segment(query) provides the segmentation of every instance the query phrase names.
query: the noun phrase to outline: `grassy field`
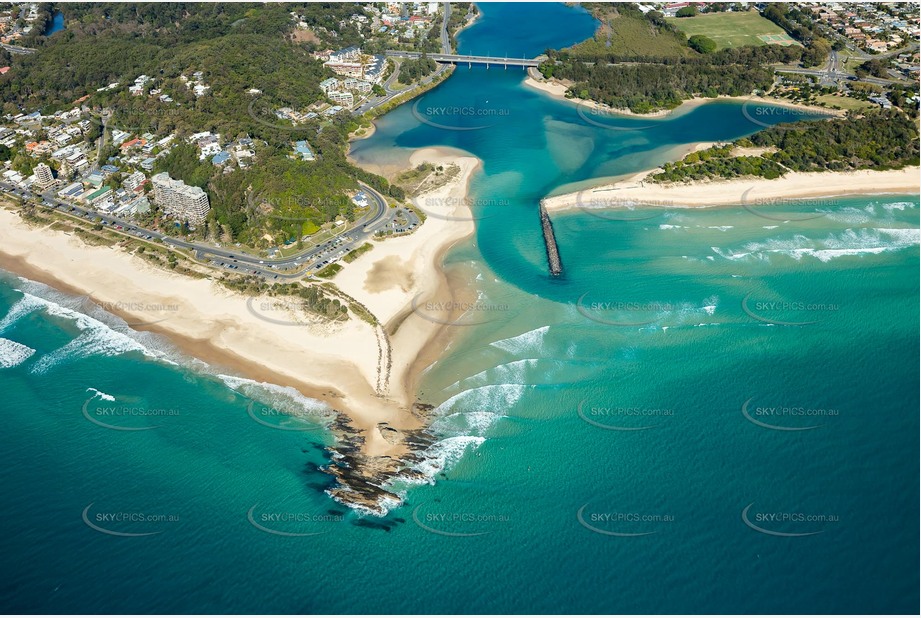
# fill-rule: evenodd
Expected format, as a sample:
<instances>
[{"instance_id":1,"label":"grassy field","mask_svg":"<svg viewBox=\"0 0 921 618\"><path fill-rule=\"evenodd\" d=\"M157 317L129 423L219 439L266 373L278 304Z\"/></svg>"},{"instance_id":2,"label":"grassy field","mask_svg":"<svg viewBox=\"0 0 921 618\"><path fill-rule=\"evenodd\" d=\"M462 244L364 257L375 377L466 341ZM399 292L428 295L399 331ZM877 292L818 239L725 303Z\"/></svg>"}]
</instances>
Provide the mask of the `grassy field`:
<instances>
[{"instance_id":1,"label":"grassy field","mask_svg":"<svg viewBox=\"0 0 921 618\"><path fill-rule=\"evenodd\" d=\"M821 102L830 107L839 107L845 110L864 110L879 107L872 103L848 97L829 95L822 95L817 97L817 101Z\"/></svg>"},{"instance_id":2,"label":"grassy field","mask_svg":"<svg viewBox=\"0 0 921 618\"><path fill-rule=\"evenodd\" d=\"M683 57L693 53L686 47L671 33L666 34L658 33L654 27L644 19L621 14L617 10L616 5L603 5L592 12L602 23L593 38L570 47L571 52L587 56L612 53L627 55L646 55L664 57Z\"/></svg>"},{"instance_id":3,"label":"grassy field","mask_svg":"<svg viewBox=\"0 0 921 618\"><path fill-rule=\"evenodd\" d=\"M764 18L756 11L730 12L702 14L694 17L680 18L668 18L669 22L689 36L704 35L714 40L720 49L744 46L761 46L769 43L790 44L795 43L779 26Z\"/></svg>"}]
</instances>

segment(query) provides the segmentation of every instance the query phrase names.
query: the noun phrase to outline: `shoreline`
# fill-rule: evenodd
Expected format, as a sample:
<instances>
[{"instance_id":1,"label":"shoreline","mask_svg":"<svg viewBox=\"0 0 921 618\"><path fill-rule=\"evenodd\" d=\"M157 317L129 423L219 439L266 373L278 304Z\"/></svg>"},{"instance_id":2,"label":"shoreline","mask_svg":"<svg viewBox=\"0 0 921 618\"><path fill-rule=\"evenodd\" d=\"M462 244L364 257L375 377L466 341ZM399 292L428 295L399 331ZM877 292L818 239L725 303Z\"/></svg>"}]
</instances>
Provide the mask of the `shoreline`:
<instances>
[{"instance_id":1,"label":"shoreline","mask_svg":"<svg viewBox=\"0 0 921 618\"><path fill-rule=\"evenodd\" d=\"M482 162L474 156L460 156L451 148L432 147L417 150L410 156L410 166L415 167L424 162L440 165L455 164L461 167L458 176L445 184L418 197L450 205L449 217L430 216L411 234L372 242L374 248L344 267L333 280L340 289L360 302L377 317L392 344L393 353L391 375L401 387L399 392L392 387L387 395L395 398L404 406L411 406L415 397L414 385L422 368L430 363L427 347L449 327L444 323L456 318L450 311L420 313L413 311L413 302L422 303L431 298L447 302L467 294L462 286L450 285L449 278L442 267L444 255L457 243L471 236L475 230L469 208L466 203L470 180L475 172L481 169Z\"/></svg>"},{"instance_id":2,"label":"shoreline","mask_svg":"<svg viewBox=\"0 0 921 618\"><path fill-rule=\"evenodd\" d=\"M13 211L0 208L0 264L12 272L76 294L88 296L95 303L134 326L134 330L153 332L164 336L186 354L239 371L243 377L296 388L306 397L314 398L347 415L360 430L372 430L380 421L405 422L409 419L393 403L378 399L371 385L376 371L376 355L368 355L368 342L375 341L372 326L354 317L345 323L325 322L284 306L261 311L262 303L284 299L246 296L223 287L211 278L198 279L157 269L136 256L108 246L88 245L74 235L29 226ZM399 450L380 443L372 433L367 450L374 454L392 454ZM164 313L162 306L175 308Z\"/></svg>"},{"instance_id":3,"label":"shoreline","mask_svg":"<svg viewBox=\"0 0 921 618\"><path fill-rule=\"evenodd\" d=\"M907 167L900 170L875 171L867 170L840 172L791 172L783 177L769 180L761 178L722 180L681 184L647 184L643 180L660 168L644 171L620 182L604 184L578 191L544 198L542 202L549 212L595 208L616 209L649 206L659 208L701 208L740 205L801 199L857 195L892 194L919 194L919 167Z\"/></svg>"},{"instance_id":4,"label":"shoreline","mask_svg":"<svg viewBox=\"0 0 921 618\"><path fill-rule=\"evenodd\" d=\"M714 98L696 97L684 101L678 106L672 109L662 110L646 113L637 113L625 108L616 109L592 100L566 97L565 94L570 86L557 79L545 80L536 78L529 69L528 76L523 83L558 100L564 100L589 109L602 111L612 115L649 119L654 119L682 115L702 105L713 102L724 101L754 102L772 105L800 111L826 114L830 117L844 117L847 110L838 110L817 106L796 103L783 99L761 96L737 97L722 95Z\"/></svg>"},{"instance_id":5,"label":"shoreline","mask_svg":"<svg viewBox=\"0 0 921 618\"><path fill-rule=\"evenodd\" d=\"M433 148L414 152L410 160L459 164L460 173L430 194L434 199L451 200L458 221L428 217L411 235L370 241L374 248L343 268L331 282L373 313L381 324L374 326L353 315L345 322L325 322L304 312L287 298L251 297L227 289L211 277L197 279L158 268L116 246L90 246L74 235L26 223L13 206L0 207L0 268L73 295L85 295L102 308L128 322L134 330L151 332L164 337L183 354L206 362L215 369L261 383L289 387L334 409L338 419L332 427L338 441L329 448L334 462L326 469L339 483L327 492L337 501L366 512L382 514L395 497L381 487L419 458L419 448L431 443L426 434L425 407L414 399L422 370L437 359L435 341L446 337L453 311L431 312L432 321L414 313L412 303L417 296L451 299L466 292L441 269L445 252L474 231L466 200L470 178L481 166L479 159Z\"/></svg>"}]
</instances>

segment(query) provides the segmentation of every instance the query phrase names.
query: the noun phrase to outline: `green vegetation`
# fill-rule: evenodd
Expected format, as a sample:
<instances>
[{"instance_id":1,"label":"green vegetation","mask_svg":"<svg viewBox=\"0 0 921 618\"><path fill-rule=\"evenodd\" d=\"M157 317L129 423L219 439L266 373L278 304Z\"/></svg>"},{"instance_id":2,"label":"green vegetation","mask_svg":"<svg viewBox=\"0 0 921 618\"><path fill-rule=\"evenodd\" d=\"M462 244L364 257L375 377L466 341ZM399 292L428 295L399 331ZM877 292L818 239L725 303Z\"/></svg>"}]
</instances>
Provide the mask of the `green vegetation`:
<instances>
[{"instance_id":1,"label":"green vegetation","mask_svg":"<svg viewBox=\"0 0 921 618\"><path fill-rule=\"evenodd\" d=\"M846 96L840 96L832 94L824 94L815 98L815 102L826 107L835 108L846 110L857 110L876 109L876 105L862 100Z\"/></svg>"},{"instance_id":2,"label":"green vegetation","mask_svg":"<svg viewBox=\"0 0 921 618\"><path fill-rule=\"evenodd\" d=\"M761 131L732 145L715 147L701 152L688 154L681 162L664 164L663 171L650 178L656 182L679 182L715 178L733 178L741 176L757 176L771 179L782 175L787 171L803 172L833 170L839 171L863 169L897 169L919 163L918 129L913 121L897 110L877 110L857 116L850 112L847 117L823 121L806 121L779 125ZM733 146L752 146L765 149L761 156L732 156Z\"/></svg>"},{"instance_id":3,"label":"green vegetation","mask_svg":"<svg viewBox=\"0 0 921 618\"><path fill-rule=\"evenodd\" d=\"M648 58L626 57L613 54L595 58L595 65L586 64L583 58L564 52L552 52L550 60L541 65L540 70L546 76L572 80L575 84L568 90L572 95L600 102L615 108L628 108L637 113L674 108L684 100L697 96L714 97L720 95L740 96L749 94L755 90L769 90L774 82L773 69L767 65L777 62L791 62L803 53L800 47L763 46L726 49L708 55L685 58Z\"/></svg>"},{"instance_id":4,"label":"green vegetation","mask_svg":"<svg viewBox=\"0 0 921 618\"><path fill-rule=\"evenodd\" d=\"M471 2L451 2L452 11L449 17L447 26L450 46L453 51L457 46L456 35L467 23L468 11L471 16L476 16L478 12L476 5Z\"/></svg>"},{"instance_id":5,"label":"green vegetation","mask_svg":"<svg viewBox=\"0 0 921 618\"><path fill-rule=\"evenodd\" d=\"M330 279L332 278L342 270L343 266L337 263L333 263L328 265L316 273L316 276L323 278Z\"/></svg>"},{"instance_id":6,"label":"green vegetation","mask_svg":"<svg viewBox=\"0 0 921 618\"><path fill-rule=\"evenodd\" d=\"M362 42L354 25L339 23L362 9L354 5L328 3L299 6L263 4L167 4L62 4L68 26L62 33L37 39L38 54L15 57L13 72L0 78L0 93L8 113L38 107L45 114L72 107L76 99L89 96L83 104L96 111L113 110L110 125L137 134L149 131L157 135L177 134L171 153L157 160L155 172L164 171L208 192L212 209L207 222L194 231L182 230L183 235L263 249L310 235L338 217L354 220L354 206L349 198L362 181L387 196L403 199L402 189L349 163L345 155L349 134L360 126L348 113L317 119L296 127L276 116L274 110L285 106L300 110L324 98L317 84L333 74L309 53L320 45L338 46ZM231 173L198 158L198 149L181 138L202 130L220 134L223 141L252 137L256 157L249 169L234 169ZM126 88L140 73L154 77L156 86L175 99L170 104L153 97L131 97ZM306 162L289 159L292 140L308 138L318 160ZM179 77L198 71L211 89L207 95L197 98ZM24 154L4 151L0 155L13 159L13 168L28 175L35 161ZM291 9L310 25L314 36L306 43L295 35ZM92 141L101 133L101 121L93 124L87 139ZM121 87L97 93L97 88L117 81ZM119 153L113 145L102 152L102 159ZM255 98L246 92L254 87L263 93ZM420 72L433 61L419 60ZM148 223L157 219L155 210Z\"/></svg>"},{"instance_id":7,"label":"green vegetation","mask_svg":"<svg viewBox=\"0 0 921 618\"><path fill-rule=\"evenodd\" d=\"M586 58L614 53L627 56L679 57L689 55L684 36L667 23L661 13L651 12L644 15L634 4L583 3L583 7L590 11L601 23L593 38L575 45L566 50L570 55Z\"/></svg>"},{"instance_id":8,"label":"green vegetation","mask_svg":"<svg viewBox=\"0 0 921 618\"><path fill-rule=\"evenodd\" d=\"M832 48L830 43L815 33L811 13L794 4L775 3L766 7L762 13L764 17L776 24L805 46L805 50L802 57L803 66L817 66L822 64L827 60Z\"/></svg>"},{"instance_id":9,"label":"green vegetation","mask_svg":"<svg viewBox=\"0 0 921 618\"><path fill-rule=\"evenodd\" d=\"M810 17L794 5L770 4L761 17L757 12L741 12L741 7L722 3L708 4L703 15L669 19L657 11L642 13L636 5L629 3L619 4L589 3L584 5L603 23L592 39L562 50L547 50L548 60L538 68L545 77L572 81L567 96L589 99L616 108L627 108L636 113L644 113L676 107L684 100L695 97L738 96L771 89L774 82L773 65L802 63L811 66L824 62L831 50L829 42L813 33ZM783 44L793 42L792 35L803 47ZM686 32L693 36L686 40Z\"/></svg>"},{"instance_id":10,"label":"green vegetation","mask_svg":"<svg viewBox=\"0 0 921 618\"><path fill-rule=\"evenodd\" d=\"M694 180L717 178L733 178L745 176L755 176L771 179L779 177L784 173L784 169L776 163L765 158L756 156L731 156L732 147L731 145L714 147L699 152L691 153L677 163L666 163L663 167L663 172L654 175L651 179L656 182L682 182Z\"/></svg>"},{"instance_id":11,"label":"green vegetation","mask_svg":"<svg viewBox=\"0 0 921 618\"><path fill-rule=\"evenodd\" d=\"M697 15L697 8L694 4L687 6L680 9L676 12L676 18L685 18L692 17Z\"/></svg>"},{"instance_id":12,"label":"green vegetation","mask_svg":"<svg viewBox=\"0 0 921 618\"><path fill-rule=\"evenodd\" d=\"M882 78L889 78L888 71L888 61L874 58L867 61L855 67L854 72L858 77L872 76Z\"/></svg>"},{"instance_id":13,"label":"green vegetation","mask_svg":"<svg viewBox=\"0 0 921 618\"><path fill-rule=\"evenodd\" d=\"M401 62L400 69L399 78L402 83L411 83L429 75L438 69L438 64L424 54L419 59L406 59Z\"/></svg>"},{"instance_id":14,"label":"green vegetation","mask_svg":"<svg viewBox=\"0 0 921 618\"><path fill-rule=\"evenodd\" d=\"M257 276L225 276L219 281L228 289L251 296L266 295L277 298L290 298L300 302L300 308L306 312L327 320L336 321L344 321L349 319L347 306L322 285L305 285L301 283L281 283L269 284ZM289 305L283 301L278 304L283 309Z\"/></svg>"},{"instance_id":15,"label":"green vegetation","mask_svg":"<svg viewBox=\"0 0 921 618\"><path fill-rule=\"evenodd\" d=\"M369 243L365 243L360 246L354 249L344 256L343 259L346 263L352 263L359 257L365 253L373 249L373 245Z\"/></svg>"},{"instance_id":16,"label":"green vegetation","mask_svg":"<svg viewBox=\"0 0 921 618\"><path fill-rule=\"evenodd\" d=\"M694 35L689 38L688 43L691 48L700 53L711 53L717 50L717 43L708 37L703 35Z\"/></svg>"},{"instance_id":17,"label":"green vegetation","mask_svg":"<svg viewBox=\"0 0 921 618\"><path fill-rule=\"evenodd\" d=\"M761 16L757 11L706 13L691 18L675 19L667 20L691 38L697 35L705 36L715 41L718 49L745 46L758 46L768 44L761 36L781 37L786 34L784 30L775 24Z\"/></svg>"}]
</instances>

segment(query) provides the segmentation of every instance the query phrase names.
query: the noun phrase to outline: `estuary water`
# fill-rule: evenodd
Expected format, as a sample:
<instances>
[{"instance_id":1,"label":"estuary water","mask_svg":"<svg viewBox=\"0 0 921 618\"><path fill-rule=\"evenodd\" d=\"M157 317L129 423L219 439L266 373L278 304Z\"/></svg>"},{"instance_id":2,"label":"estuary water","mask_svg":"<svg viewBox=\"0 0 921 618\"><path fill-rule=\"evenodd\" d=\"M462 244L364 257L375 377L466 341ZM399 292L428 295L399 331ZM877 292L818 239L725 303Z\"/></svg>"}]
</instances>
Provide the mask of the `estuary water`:
<instances>
[{"instance_id":1,"label":"estuary water","mask_svg":"<svg viewBox=\"0 0 921 618\"><path fill-rule=\"evenodd\" d=\"M525 86L522 69L460 67L439 87L380 119L374 136L357 144L352 155L368 163L401 162L413 148L444 145L472 153L484 162L470 189L477 234L448 253L446 267L462 272L481 298L440 360L426 371L420 398L436 406L438 442L419 467L436 482L402 487L406 502L379 519L349 511L323 494L327 410L289 390L224 376L84 301L8 274L0 282L0 376L8 402L0 450L5 455L2 552L5 556L0 601L9 612L604 613L905 613L917 611L919 195L834 198L763 203L742 195L739 207L689 210L670 203L627 211L587 208L552 215L565 274L549 277L537 214L540 197L653 167L698 142L735 139L795 113L758 114L738 102L715 102L659 119L601 117ZM527 57L589 37L596 24L582 9L558 5L481 5L482 17L458 37L461 52ZM265 424L265 409L291 413Z\"/></svg>"}]
</instances>

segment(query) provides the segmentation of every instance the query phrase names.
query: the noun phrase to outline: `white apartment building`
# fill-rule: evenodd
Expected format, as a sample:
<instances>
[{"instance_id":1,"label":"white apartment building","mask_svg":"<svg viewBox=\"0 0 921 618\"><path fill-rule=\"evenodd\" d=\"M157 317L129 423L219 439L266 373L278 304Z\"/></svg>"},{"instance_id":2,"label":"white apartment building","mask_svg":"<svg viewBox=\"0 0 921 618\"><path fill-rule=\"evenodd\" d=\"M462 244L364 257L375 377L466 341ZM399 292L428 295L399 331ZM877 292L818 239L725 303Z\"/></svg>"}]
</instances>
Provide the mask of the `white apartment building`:
<instances>
[{"instance_id":1,"label":"white apartment building","mask_svg":"<svg viewBox=\"0 0 921 618\"><path fill-rule=\"evenodd\" d=\"M34 168L34 172L37 184L42 187L46 187L50 185L54 182L53 174L50 167L44 163L40 163Z\"/></svg>"},{"instance_id":2,"label":"white apartment building","mask_svg":"<svg viewBox=\"0 0 921 618\"><path fill-rule=\"evenodd\" d=\"M154 198L157 204L163 209L165 213L194 224L202 223L210 209L210 205L207 194L200 188L187 185L180 180L173 180L165 171L155 175L151 179L154 191Z\"/></svg>"}]
</instances>

